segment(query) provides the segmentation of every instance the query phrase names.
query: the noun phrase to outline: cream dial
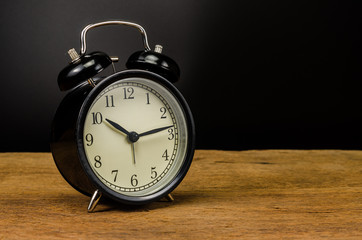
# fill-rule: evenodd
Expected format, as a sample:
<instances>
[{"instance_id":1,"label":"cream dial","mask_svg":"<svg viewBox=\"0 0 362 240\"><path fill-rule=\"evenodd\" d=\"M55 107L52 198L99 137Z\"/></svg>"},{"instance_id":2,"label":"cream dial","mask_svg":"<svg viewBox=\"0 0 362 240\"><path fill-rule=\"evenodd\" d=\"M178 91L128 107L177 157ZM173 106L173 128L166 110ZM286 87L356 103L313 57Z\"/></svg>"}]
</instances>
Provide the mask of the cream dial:
<instances>
[{"instance_id":1,"label":"cream dial","mask_svg":"<svg viewBox=\"0 0 362 240\"><path fill-rule=\"evenodd\" d=\"M156 82L142 78L128 78L114 82L101 91L90 106L84 122L83 139L83 145L89 165L99 180L110 189L124 195L133 196L145 196L157 192L171 182L179 171L185 159L187 147L187 126L183 110L175 97L164 87Z\"/></svg>"}]
</instances>

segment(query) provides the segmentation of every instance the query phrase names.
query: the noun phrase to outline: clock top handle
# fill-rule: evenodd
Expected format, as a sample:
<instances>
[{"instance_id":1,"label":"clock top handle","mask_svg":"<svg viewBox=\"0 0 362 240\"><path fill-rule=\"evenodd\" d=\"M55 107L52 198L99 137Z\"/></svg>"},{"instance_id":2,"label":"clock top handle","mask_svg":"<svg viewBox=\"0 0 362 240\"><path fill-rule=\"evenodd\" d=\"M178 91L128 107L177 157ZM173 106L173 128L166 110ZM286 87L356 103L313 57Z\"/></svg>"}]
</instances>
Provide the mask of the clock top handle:
<instances>
[{"instance_id":1,"label":"clock top handle","mask_svg":"<svg viewBox=\"0 0 362 240\"><path fill-rule=\"evenodd\" d=\"M156 45L156 49L152 52L148 42L148 40L146 32L144 28L138 24L130 22L124 21L114 20L116 21L106 21L88 25L82 30L81 35L81 43L80 58L86 53L87 44L86 46L86 35L89 30L93 28L109 25L124 25L135 28L141 33L144 47L144 50L136 52L130 56L126 64L127 68L132 68L143 69L151 71L157 73L162 76L174 83L178 81L180 76L180 70L178 64L172 59L162 54L162 45ZM78 59L76 57L73 61Z\"/></svg>"},{"instance_id":2,"label":"clock top handle","mask_svg":"<svg viewBox=\"0 0 362 240\"><path fill-rule=\"evenodd\" d=\"M146 52L151 50L151 48L149 47L147 35L145 29L141 26L135 23L124 21L103 21L105 22L101 22L87 25L82 31L81 34L81 45L80 56L83 56L86 52L87 48L86 41L86 35L89 30L93 28L109 25L124 25L129 26L135 28L141 33L144 47Z\"/></svg>"},{"instance_id":3,"label":"clock top handle","mask_svg":"<svg viewBox=\"0 0 362 240\"><path fill-rule=\"evenodd\" d=\"M141 26L135 23L124 21L115 20L113 21L106 21L88 25L81 31L81 37L80 35L81 45L80 54L77 53L75 49L70 49L68 53L73 61L61 71L58 76L58 85L61 91L69 90L84 81L88 81L91 86L95 88L95 83L91 78L102 71L108 66L119 59L117 58L111 58L106 54L102 52L96 52L86 55L87 46L86 41L86 35L89 30L93 28L109 25L123 25L135 28L141 33L144 47L144 50L136 52L130 56L125 66L129 69L133 68L146 70L154 72L164 77L173 83L179 80L180 74L180 69L175 61L161 53L162 51L162 46L156 44L156 48L153 52L149 46L147 35L145 29Z\"/></svg>"}]
</instances>

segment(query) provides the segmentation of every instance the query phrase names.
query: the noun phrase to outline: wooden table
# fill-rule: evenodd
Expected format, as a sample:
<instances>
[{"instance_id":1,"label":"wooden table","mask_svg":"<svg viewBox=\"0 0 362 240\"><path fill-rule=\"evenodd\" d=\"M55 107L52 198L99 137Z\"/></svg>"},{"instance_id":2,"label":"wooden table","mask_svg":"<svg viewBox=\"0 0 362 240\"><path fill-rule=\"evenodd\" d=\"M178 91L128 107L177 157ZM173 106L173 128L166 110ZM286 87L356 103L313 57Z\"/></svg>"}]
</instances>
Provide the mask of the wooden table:
<instances>
[{"instance_id":1,"label":"wooden table","mask_svg":"<svg viewBox=\"0 0 362 240\"><path fill-rule=\"evenodd\" d=\"M272 150L254 151L213 151L197 150L194 161L186 178L173 193L175 202L158 202L140 207L119 206L112 204L99 204L94 213L87 213L89 198L72 189L63 179L57 170L50 153L0 153L0 239L157 239L311 239L362 239L362 151L323 150L319 151Z\"/></svg>"}]
</instances>

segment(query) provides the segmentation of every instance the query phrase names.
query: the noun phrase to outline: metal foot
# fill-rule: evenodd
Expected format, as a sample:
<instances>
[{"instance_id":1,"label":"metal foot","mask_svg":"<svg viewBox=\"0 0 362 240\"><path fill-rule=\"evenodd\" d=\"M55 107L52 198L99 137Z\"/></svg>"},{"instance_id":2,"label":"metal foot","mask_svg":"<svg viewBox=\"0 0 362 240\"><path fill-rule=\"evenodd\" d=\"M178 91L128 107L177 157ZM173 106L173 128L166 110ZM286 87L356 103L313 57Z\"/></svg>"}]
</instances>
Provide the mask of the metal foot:
<instances>
[{"instance_id":1,"label":"metal foot","mask_svg":"<svg viewBox=\"0 0 362 240\"><path fill-rule=\"evenodd\" d=\"M93 212L101 197L102 197L102 193L97 189L93 194L92 198L91 199L88 207L88 211L89 213Z\"/></svg>"},{"instance_id":2,"label":"metal foot","mask_svg":"<svg viewBox=\"0 0 362 240\"><path fill-rule=\"evenodd\" d=\"M167 201L172 202L174 201L174 199L171 194L169 194L165 197Z\"/></svg>"}]
</instances>

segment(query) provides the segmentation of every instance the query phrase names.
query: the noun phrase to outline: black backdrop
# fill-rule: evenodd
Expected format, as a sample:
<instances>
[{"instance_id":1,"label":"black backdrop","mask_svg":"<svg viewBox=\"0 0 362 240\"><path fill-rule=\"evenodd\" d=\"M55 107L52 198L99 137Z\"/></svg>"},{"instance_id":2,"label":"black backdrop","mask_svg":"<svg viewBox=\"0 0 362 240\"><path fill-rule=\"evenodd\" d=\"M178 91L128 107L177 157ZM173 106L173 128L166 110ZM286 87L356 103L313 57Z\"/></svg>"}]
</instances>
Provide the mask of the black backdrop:
<instances>
[{"instance_id":1,"label":"black backdrop","mask_svg":"<svg viewBox=\"0 0 362 240\"><path fill-rule=\"evenodd\" d=\"M79 51L79 35L82 28L88 24L106 20L128 20L141 24L147 31L151 45L160 44L164 45L164 53L175 59L181 67L181 80L176 85L187 99L194 114L197 130L197 148L230 149L297 148L317 149L325 148L361 149L362 144L361 72L362 67L361 34L362 29L361 6L351 1L332 1L306 0L286 1L274 0L233 1L181 0L169 1L153 0L126 1L122 0L102 1L91 0L71 1L48 1L2 0L0 4L1 70L0 103L0 151L49 151L49 134L51 121L56 109L64 94L59 91L56 82L58 72L68 63L67 50L74 47ZM89 50L101 50L111 55L118 55L121 61L116 68L121 69L130 54L142 48L141 38L136 30L114 26L94 30L88 34Z\"/></svg>"}]
</instances>

